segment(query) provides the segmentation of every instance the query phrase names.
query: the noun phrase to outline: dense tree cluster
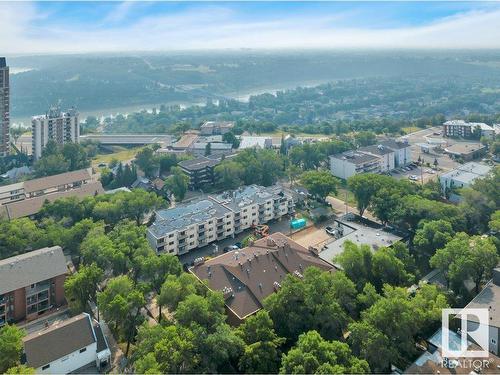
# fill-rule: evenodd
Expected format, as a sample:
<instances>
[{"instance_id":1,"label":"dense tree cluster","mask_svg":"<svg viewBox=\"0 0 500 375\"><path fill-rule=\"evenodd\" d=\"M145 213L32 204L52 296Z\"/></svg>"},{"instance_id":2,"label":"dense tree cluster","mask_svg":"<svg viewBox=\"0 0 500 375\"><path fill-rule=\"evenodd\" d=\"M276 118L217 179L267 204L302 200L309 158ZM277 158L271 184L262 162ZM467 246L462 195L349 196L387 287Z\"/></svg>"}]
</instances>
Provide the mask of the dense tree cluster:
<instances>
[{"instance_id":1,"label":"dense tree cluster","mask_svg":"<svg viewBox=\"0 0 500 375\"><path fill-rule=\"evenodd\" d=\"M61 146L50 140L47 144L42 153L42 157L35 162L34 167L36 176L41 177L53 175L75 170L86 168L90 166L90 157L95 156L96 148L91 144L86 147L77 143L67 143Z\"/></svg>"}]
</instances>

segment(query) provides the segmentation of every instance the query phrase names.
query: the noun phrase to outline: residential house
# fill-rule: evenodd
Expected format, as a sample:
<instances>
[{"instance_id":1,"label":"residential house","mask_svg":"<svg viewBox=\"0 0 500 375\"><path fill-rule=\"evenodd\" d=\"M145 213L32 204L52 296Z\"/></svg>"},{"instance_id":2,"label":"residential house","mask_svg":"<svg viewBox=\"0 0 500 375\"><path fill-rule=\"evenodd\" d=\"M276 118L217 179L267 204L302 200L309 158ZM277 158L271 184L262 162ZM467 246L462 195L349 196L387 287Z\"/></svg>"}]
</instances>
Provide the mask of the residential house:
<instances>
[{"instance_id":1,"label":"residential house","mask_svg":"<svg viewBox=\"0 0 500 375\"><path fill-rule=\"evenodd\" d=\"M108 370L110 364L111 354L108 343L99 323L91 318L86 312L78 315L26 336L23 340L24 348L24 363L35 370L36 374L65 374L77 372L82 372L85 368L91 373Z\"/></svg>"},{"instance_id":2,"label":"residential house","mask_svg":"<svg viewBox=\"0 0 500 375\"><path fill-rule=\"evenodd\" d=\"M34 320L65 304L64 283L68 271L65 258L60 246L54 246L31 251L27 253L0 260L0 326L8 322L16 322L24 320Z\"/></svg>"},{"instance_id":3,"label":"residential house","mask_svg":"<svg viewBox=\"0 0 500 375\"><path fill-rule=\"evenodd\" d=\"M212 290L223 292L229 322L234 325L240 324L248 317L262 309L264 299L281 288L282 281L290 274L302 280L306 268L313 266L325 271L337 271L334 266L318 257L317 250L311 247L307 249L281 233L276 233L256 241L243 249L229 252L208 260L197 259L194 266L188 270Z\"/></svg>"}]
</instances>

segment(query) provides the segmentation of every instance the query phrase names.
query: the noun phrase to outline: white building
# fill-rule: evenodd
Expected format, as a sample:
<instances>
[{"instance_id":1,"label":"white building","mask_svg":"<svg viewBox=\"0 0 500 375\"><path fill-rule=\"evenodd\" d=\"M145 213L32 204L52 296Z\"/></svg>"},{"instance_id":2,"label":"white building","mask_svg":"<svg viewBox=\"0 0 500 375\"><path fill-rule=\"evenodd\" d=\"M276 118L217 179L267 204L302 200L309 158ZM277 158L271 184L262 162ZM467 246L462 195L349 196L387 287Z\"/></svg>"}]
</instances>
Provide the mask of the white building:
<instances>
[{"instance_id":1,"label":"white building","mask_svg":"<svg viewBox=\"0 0 500 375\"><path fill-rule=\"evenodd\" d=\"M49 141L52 140L61 145L71 142L78 143L80 134L79 123L79 114L75 109L71 109L66 112L61 112L59 108L52 108L44 115L36 116L32 117L32 153L34 158L37 159L41 157L43 150Z\"/></svg>"},{"instance_id":2,"label":"white building","mask_svg":"<svg viewBox=\"0 0 500 375\"><path fill-rule=\"evenodd\" d=\"M333 175L342 179L346 179L356 174L363 173L384 173L404 165L411 163L411 151L410 146L406 141L384 140L375 145L360 148L354 151L348 151L338 154L330 156L330 170Z\"/></svg>"},{"instance_id":3,"label":"white building","mask_svg":"<svg viewBox=\"0 0 500 375\"><path fill-rule=\"evenodd\" d=\"M476 179L485 177L490 173L492 169L490 166L474 162L470 162L459 166L459 167L440 176L440 182L443 195L452 201L459 201L460 197L454 193L450 193L450 190L455 189L470 187Z\"/></svg>"},{"instance_id":4,"label":"white building","mask_svg":"<svg viewBox=\"0 0 500 375\"><path fill-rule=\"evenodd\" d=\"M55 324L49 327L30 334L23 339L24 347L24 353L26 358L25 365L34 368L37 374L67 374L85 368L92 368L103 371L109 367L111 354L107 341L98 322L92 320L89 314L84 313Z\"/></svg>"},{"instance_id":5,"label":"white building","mask_svg":"<svg viewBox=\"0 0 500 375\"><path fill-rule=\"evenodd\" d=\"M156 221L147 229L147 238L152 248L159 252L164 252L177 255L185 254L191 250L234 235L257 224L262 224L274 219L278 219L293 211L294 204L292 197L288 194L278 185L267 187L251 185L237 190L199 200L191 203L178 205L174 208L156 211Z\"/></svg>"}]
</instances>

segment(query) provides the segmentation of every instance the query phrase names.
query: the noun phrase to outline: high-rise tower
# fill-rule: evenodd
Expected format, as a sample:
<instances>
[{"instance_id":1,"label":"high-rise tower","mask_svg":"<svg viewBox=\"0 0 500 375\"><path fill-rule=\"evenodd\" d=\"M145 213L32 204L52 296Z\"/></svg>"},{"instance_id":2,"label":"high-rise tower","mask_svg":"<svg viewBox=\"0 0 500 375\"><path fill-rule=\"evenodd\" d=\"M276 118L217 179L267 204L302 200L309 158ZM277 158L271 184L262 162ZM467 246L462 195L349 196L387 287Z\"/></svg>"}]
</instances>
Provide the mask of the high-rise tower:
<instances>
[{"instance_id":1,"label":"high-rise tower","mask_svg":"<svg viewBox=\"0 0 500 375\"><path fill-rule=\"evenodd\" d=\"M7 66L5 57L0 57L0 156L8 156L10 147L9 139L10 117L10 111L9 104L10 100L9 83L9 67Z\"/></svg>"}]
</instances>

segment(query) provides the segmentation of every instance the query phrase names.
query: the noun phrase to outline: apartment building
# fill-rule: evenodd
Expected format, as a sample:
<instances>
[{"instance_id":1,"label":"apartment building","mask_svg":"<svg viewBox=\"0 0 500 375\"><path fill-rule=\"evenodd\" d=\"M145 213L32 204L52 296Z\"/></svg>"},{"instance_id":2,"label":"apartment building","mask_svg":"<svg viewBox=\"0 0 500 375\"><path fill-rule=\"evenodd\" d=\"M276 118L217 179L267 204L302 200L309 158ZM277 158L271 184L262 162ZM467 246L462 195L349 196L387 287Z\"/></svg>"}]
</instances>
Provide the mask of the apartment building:
<instances>
[{"instance_id":1,"label":"apartment building","mask_svg":"<svg viewBox=\"0 0 500 375\"><path fill-rule=\"evenodd\" d=\"M23 357L25 365L35 369L36 374L65 374L77 372L93 373L106 371L110 366L111 353L108 343L99 323L91 318L88 313L82 313L63 321L55 323L51 326L32 333L23 338L24 353ZM81 371L87 369L89 371Z\"/></svg>"},{"instance_id":2,"label":"apartment building","mask_svg":"<svg viewBox=\"0 0 500 375\"><path fill-rule=\"evenodd\" d=\"M78 143L80 134L79 123L79 114L74 108L70 109L66 112L62 112L59 107L52 107L46 114L32 117L32 154L35 160L41 157L43 149L51 139L60 145L71 142Z\"/></svg>"},{"instance_id":3,"label":"apartment building","mask_svg":"<svg viewBox=\"0 0 500 375\"><path fill-rule=\"evenodd\" d=\"M406 165L411 162L411 152L410 145L405 141L399 141L390 139L378 142L378 144L359 148L360 149L347 151L342 153L330 156L330 170L333 175L340 178L345 179L360 173L385 173L398 167Z\"/></svg>"},{"instance_id":4,"label":"apartment building","mask_svg":"<svg viewBox=\"0 0 500 375\"><path fill-rule=\"evenodd\" d=\"M227 133L231 131L234 127L235 123L232 121L206 121L201 125L200 130L201 135L222 135Z\"/></svg>"},{"instance_id":5,"label":"apartment building","mask_svg":"<svg viewBox=\"0 0 500 375\"><path fill-rule=\"evenodd\" d=\"M9 155L10 143L9 133L10 127L10 94L9 71L9 67L7 66L5 57L0 57L0 158Z\"/></svg>"},{"instance_id":6,"label":"apartment building","mask_svg":"<svg viewBox=\"0 0 500 375\"><path fill-rule=\"evenodd\" d=\"M195 159L181 161L178 165L182 170L189 178L189 189L194 190L198 189L206 184L215 184L215 177L214 168L220 163L220 159L212 159L205 157L200 157Z\"/></svg>"},{"instance_id":7,"label":"apartment building","mask_svg":"<svg viewBox=\"0 0 500 375\"><path fill-rule=\"evenodd\" d=\"M320 258L316 249L312 248L306 248L295 242L281 233L274 233L269 236L256 241L247 247L237 251L226 253L211 259L197 261L189 271L210 288L223 293L229 323L235 325L241 324L246 318L254 314L263 308L263 302L266 297L280 289L282 282L289 274L301 279L307 267L313 266L325 271L334 272L338 270L330 263Z\"/></svg>"},{"instance_id":8,"label":"apartment building","mask_svg":"<svg viewBox=\"0 0 500 375\"><path fill-rule=\"evenodd\" d=\"M81 197L90 196L102 193L104 191L101 184L96 175L93 175L91 169L84 169L46 177L21 182L0 187L0 215L9 219L13 219L26 216L30 216L38 213L46 200L51 201L64 197L73 196Z\"/></svg>"},{"instance_id":9,"label":"apartment building","mask_svg":"<svg viewBox=\"0 0 500 375\"><path fill-rule=\"evenodd\" d=\"M65 303L64 286L67 270L66 261L61 247L55 246L36 250L20 255L0 260L0 326L8 322L15 322L25 320L33 320L49 312Z\"/></svg>"},{"instance_id":10,"label":"apartment building","mask_svg":"<svg viewBox=\"0 0 500 375\"><path fill-rule=\"evenodd\" d=\"M155 251L178 255L185 254L191 250L235 235L255 225L265 223L271 220L278 219L287 214L293 212L294 207L293 198L278 185L267 187L251 185L229 192L188 203L179 205L174 208L156 211L156 221L148 227L147 236L148 242Z\"/></svg>"},{"instance_id":11,"label":"apartment building","mask_svg":"<svg viewBox=\"0 0 500 375\"><path fill-rule=\"evenodd\" d=\"M473 138L478 139L482 137L492 138L495 134L495 128L484 123L467 122L463 120L452 120L446 121L443 125L443 134L445 137L462 138Z\"/></svg>"},{"instance_id":12,"label":"apartment building","mask_svg":"<svg viewBox=\"0 0 500 375\"><path fill-rule=\"evenodd\" d=\"M474 162L471 162L464 164L455 169L441 175L439 178L442 194L451 201L457 202L461 200L460 196L457 194L456 189L465 188L471 186L475 180L486 177L492 170L492 167L487 165Z\"/></svg>"}]
</instances>

